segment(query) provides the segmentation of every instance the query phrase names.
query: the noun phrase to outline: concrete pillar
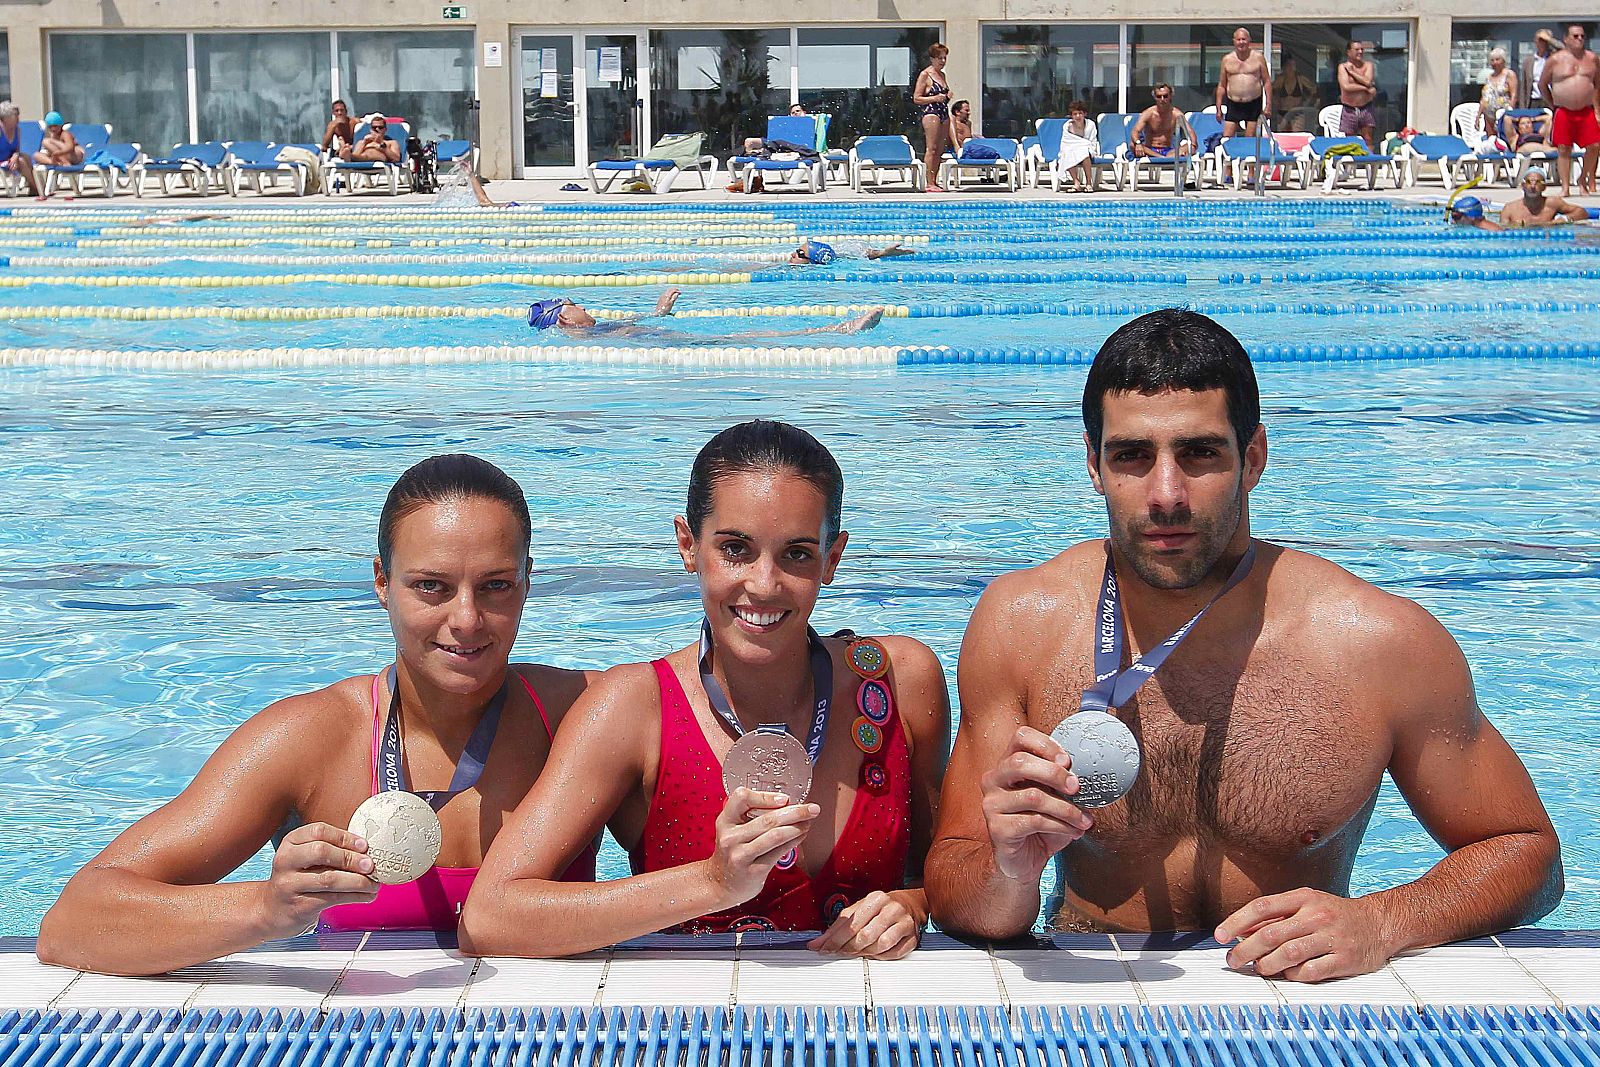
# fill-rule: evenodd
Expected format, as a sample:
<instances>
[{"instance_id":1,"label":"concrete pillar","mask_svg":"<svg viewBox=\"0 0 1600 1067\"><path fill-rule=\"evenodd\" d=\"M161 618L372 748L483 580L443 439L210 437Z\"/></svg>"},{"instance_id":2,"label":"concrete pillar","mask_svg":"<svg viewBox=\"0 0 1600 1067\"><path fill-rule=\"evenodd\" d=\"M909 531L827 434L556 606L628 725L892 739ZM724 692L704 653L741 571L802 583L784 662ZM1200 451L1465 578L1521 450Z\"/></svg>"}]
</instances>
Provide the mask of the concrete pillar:
<instances>
[{"instance_id":1,"label":"concrete pillar","mask_svg":"<svg viewBox=\"0 0 1600 1067\"><path fill-rule=\"evenodd\" d=\"M10 63L11 97L21 110L21 118L25 121L37 120L47 112L48 91L45 80L44 35L37 27L12 28L8 34Z\"/></svg>"},{"instance_id":2,"label":"concrete pillar","mask_svg":"<svg viewBox=\"0 0 1600 1067\"><path fill-rule=\"evenodd\" d=\"M1433 14L1419 17L1416 22L1415 37L1412 43L1413 76L1410 88L1410 124L1420 130L1437 134L1449 134L1450 86L1450 58L1451 18L1447 15Z\"/></svg>"},{"instance_id":3,"label":"concrete pillar","mask_svg":"<svg viewBox=\"0 0 1600 1067\"><path fill-rule=\"evenodd\" d=\"M514 79L516 75L510 29L508 22L479 20L477 27L477 44L480 168L482 175L492 179L511 178L513 165L513 137L519 135L512 109ZM501 47L502 67L484 67L485 43L499 43Z\"/></svg>"},{"instance_id":4,"label":"concrete pillar","mask_svg":"<svg viewBox=\"0 0 1600 1067\"><path fill-rule=\"evenodd\" d=\"M977 19L947 19L944 42L951 50L947 68L953 95L952 99L966 99L971 100L975 130L983 134L982 72L983 66L981 24Z\"/></svg>"}]
</instances>

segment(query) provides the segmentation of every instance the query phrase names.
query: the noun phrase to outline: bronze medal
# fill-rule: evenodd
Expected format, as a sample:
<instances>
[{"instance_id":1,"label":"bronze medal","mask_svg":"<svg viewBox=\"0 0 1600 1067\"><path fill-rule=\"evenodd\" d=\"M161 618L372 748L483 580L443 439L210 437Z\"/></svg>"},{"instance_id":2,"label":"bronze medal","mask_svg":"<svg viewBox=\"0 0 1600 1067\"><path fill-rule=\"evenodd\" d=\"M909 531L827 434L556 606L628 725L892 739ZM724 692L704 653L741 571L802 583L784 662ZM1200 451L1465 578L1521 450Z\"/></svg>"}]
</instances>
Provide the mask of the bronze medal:
<instances>
[{"instance_id":1,"label":"bronze medal","mask_svg":"<svg viewBox=\"0 0 1600 1067\"><path fill-rule=\"evenodd\" d=\"M728 795L740 787L763 792L781 793L787 796L791 804L799 804L808 797L813 768L804 745L785 731L763 729L744 734L729 750L723 761L723 784Z\"/></svg>"}]
</instances>

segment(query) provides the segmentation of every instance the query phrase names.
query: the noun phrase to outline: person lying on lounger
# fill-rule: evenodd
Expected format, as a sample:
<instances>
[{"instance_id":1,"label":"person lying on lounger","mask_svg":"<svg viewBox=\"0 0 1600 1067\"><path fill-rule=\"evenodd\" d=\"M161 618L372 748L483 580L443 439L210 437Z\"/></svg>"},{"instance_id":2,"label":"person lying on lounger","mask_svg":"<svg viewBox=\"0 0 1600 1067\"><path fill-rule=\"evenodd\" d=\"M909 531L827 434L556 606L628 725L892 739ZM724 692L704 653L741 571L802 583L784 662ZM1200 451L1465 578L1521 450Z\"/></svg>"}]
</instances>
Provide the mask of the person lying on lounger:
<instances>
[{"instance_id":1,"label":"person lying on lounger","mask_svg":"<svg viewBox=\"0 0 1600 1067\"><path fill-rule=\"evenodd\" d=\"M638 325L643 319L670 316L681 289L671 288L662 293L653 311L600 321L580 304L566 298L550 298L529 305L528 326L540 331L556 327L569 336L588 338L625 338L680 345L703 345L752 340L831 333L854 334L875 328L883 317L883 308L877 307L851 319L828 326L784 332L760 331L709 336Z\"/></svg>"},{"instance_id":2,"label":"person lying on lounger","mask_svg":"<svg viewBox=\"0 0 1600 1067\"><path fill-rule=\"evenodd\" d=\"M387 136L387 121L382 117L376 117L371 120L368 133L353 144L341 150L339 154L341 159L350 162L384 162L394 164L400 162L400 144Z\"/></svg>"}]
</instances>

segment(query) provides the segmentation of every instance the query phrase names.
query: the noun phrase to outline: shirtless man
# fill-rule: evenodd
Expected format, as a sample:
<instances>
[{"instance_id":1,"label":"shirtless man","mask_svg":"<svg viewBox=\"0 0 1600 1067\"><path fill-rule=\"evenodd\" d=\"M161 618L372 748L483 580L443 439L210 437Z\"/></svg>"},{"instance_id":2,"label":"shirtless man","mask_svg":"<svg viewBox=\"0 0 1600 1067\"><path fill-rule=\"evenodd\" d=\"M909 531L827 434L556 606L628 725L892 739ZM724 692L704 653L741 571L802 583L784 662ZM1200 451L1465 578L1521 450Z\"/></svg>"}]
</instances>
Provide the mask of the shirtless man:
<instances>
[{"instance_id":1,"label":"shirtless man","mask_svg":"<svg viewBox=\"0 0 1600 1067\"><path fill-rule=\"evenodd\" d=\"M1567 221L1585 221L1589 218L1587 210L1560 197L1547 196L1548 177L1543 167L1531 167L1521 179L1522 199L1508 202L1501 210L1501 224L1508 228L1544 227Z\"/></svg>"},{"instance_id":2,"label":"shirtless man","mask_svg":"<svg viewBox=\"0 0 1600 1067\"><path fill-rule=\"evenodd\" d=\"M1130 133L1129 142L1135 156L1163 158L1173 156L1183 140L1193 146L1196 138L1185 116L1172 105L1173 90L1170 84L1160 83L1153 88L1154 105L1141 114Z\"/></svg>"},{"instance_id":3,"label":"shirtless man","mask_svg":"<svg viewBox=\"0 0 1600 1067\"><path fill-rule=\"evenodd\" d=\"M961 720L945 780L937 838L925 865L931 913L946 930L998 940L1024 934L1039 914L1041 871L1055 856L1061 889L1047 916L1058 928L1209 931L1231 947L1229 965L1302 982L1373 971L1396 953L1503 929L1547 914L1564 884L1555 832L1519 759L1476 707L1468 666L1450 635L1425 611L1317 557L1250 538L1248 498L1264 471L1268 451L1253 368L1238 341L1212 319L1171 308L1126 323L1104 343L1088 375L1083 402L1089 479L1106 500L1110 538L1083 543L1035 568L1000 576L985 591L965 634L959 665ZM1081 785L1049 731L1098 693L1092 646L1124 620L1129 663L1168 639L1216 596L1215 602L1142 688L1138 671L1112 669L1111 709L1137 736L1144 763L1129 795L1087 811L1071 802ZM1351 870L1385 770L1447 855L1418 881L1349 899Z\"/></svg>"},{"instance_id":4,"label":"shirtless man","mask_svg":"<svg viewBox=\"0 0 1600 1067\"><path fill-rule=\"evenodd\" d=\"M364 161L398 163L400 159L400 144L387 136L387 120L380 116L372 119L368 133L360 139L340 152L340 158L347 161L360 162Z\"/></svg>"},{"instance_id":5,"label":"shirtless man","mask_svg":"<svg viewBox=\"0 0 1600 1067\"><path fill-rule=\"evenodd\" d=\"M1365 45L1358 41L1350 41L1347 50L1347 59L1338 66L1337 77L1340 94L1341 110L1339 129L1345 136L1360 136L1368 142L1369 150L1376 151L1375 132L1376 120L1372 105L1376 95L1375 68L1373 63L1364 58Z\"/></svg>"},{"instance_id":6,"label":"shirtless man","mask_svg":"<svg viewBox=\"0 0 1600 1067\"><path fill-rule=\"evenodd\" d=\"M1264 57L1254 50L1250 30L1241 27L1235 31L1232 38L1234 51L1223 57L1216 93L1216 117L1224 125L1224 138L1231 138L1241 131L1248 136L1255 136L1257 124L1263 112L1271 113L1271 74Z\"/></svg>"},{"instance_id":7,"label":"shirtless man","mask_svg":"<svg viewBox=\"0 0 1600 1067\"><path fill-rule=\"evenodd\" d=\"M84 161L84 151L71 132L65 130L63 117L58 111L51 111L45 117L45 129L40 148L33 156L33 163L49 166L74 166Z\"/></svg>"},{"instance_id":8,"label":"shirtless man","mask_svg":"<svg viewBox=\"0 0 1600 1067\"><path fill-rule=\"evenodd\" d=\"M341 154L354 142L354 128L347 105L344 100L335 100L331 107L331 118L327 126L320 146L323 153L345 157Z\"/></svg>"},{"instance_id":9,"label":"shirtless man","mask_svg":"<svg viewBox=\"0 0 1600 1067\"><path fill-rule=\"evenodd\" d=\"M1596 168L1600 161L1600 151L1589 150L1600 141L1600 102L1597 98L1597 87L1600 83L1600 63L1595 54L1586 48L1586 33L1583 25L1571 24L1567 28L1562 49L1549 56L1540 78L1540 95L1555 106L1551 141L1559 150L1558 166L1563 198L1571 194L1571 158L1573 145L1585 149L1579 186L1580 195L1596 193Z\"/></svg>"}]
</instances>

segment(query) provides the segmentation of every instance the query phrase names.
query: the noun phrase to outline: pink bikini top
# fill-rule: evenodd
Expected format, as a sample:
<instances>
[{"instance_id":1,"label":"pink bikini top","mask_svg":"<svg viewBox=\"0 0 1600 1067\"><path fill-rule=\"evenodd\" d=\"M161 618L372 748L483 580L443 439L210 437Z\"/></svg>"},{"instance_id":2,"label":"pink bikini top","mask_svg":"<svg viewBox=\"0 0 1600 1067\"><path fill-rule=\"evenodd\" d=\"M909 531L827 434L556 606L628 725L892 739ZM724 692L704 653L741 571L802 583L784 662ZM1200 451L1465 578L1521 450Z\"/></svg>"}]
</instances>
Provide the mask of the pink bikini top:
<instances>
[{"instance_id":1,"label":"pink bikini top","mask_svg":"<svg viewBox=\"0 0 1600 1067\"><path fill-rule=\"evenodd\" d=\"M412 883L382 886L372 903L340 905L322 911L318 931L378 930L383 929L425 929L453 931L479 868L434 866ZM382 672L374 676L372 687L373 721L371 752L371 796L379 792L378 754L383 726L382 708L378 698ZM595 882L595 849L591 843L562 875L561 881ZM520 674L512 672L531 698L549 736L554 737L543 703L529 682Z\"/></svg>"}]
</instances>

